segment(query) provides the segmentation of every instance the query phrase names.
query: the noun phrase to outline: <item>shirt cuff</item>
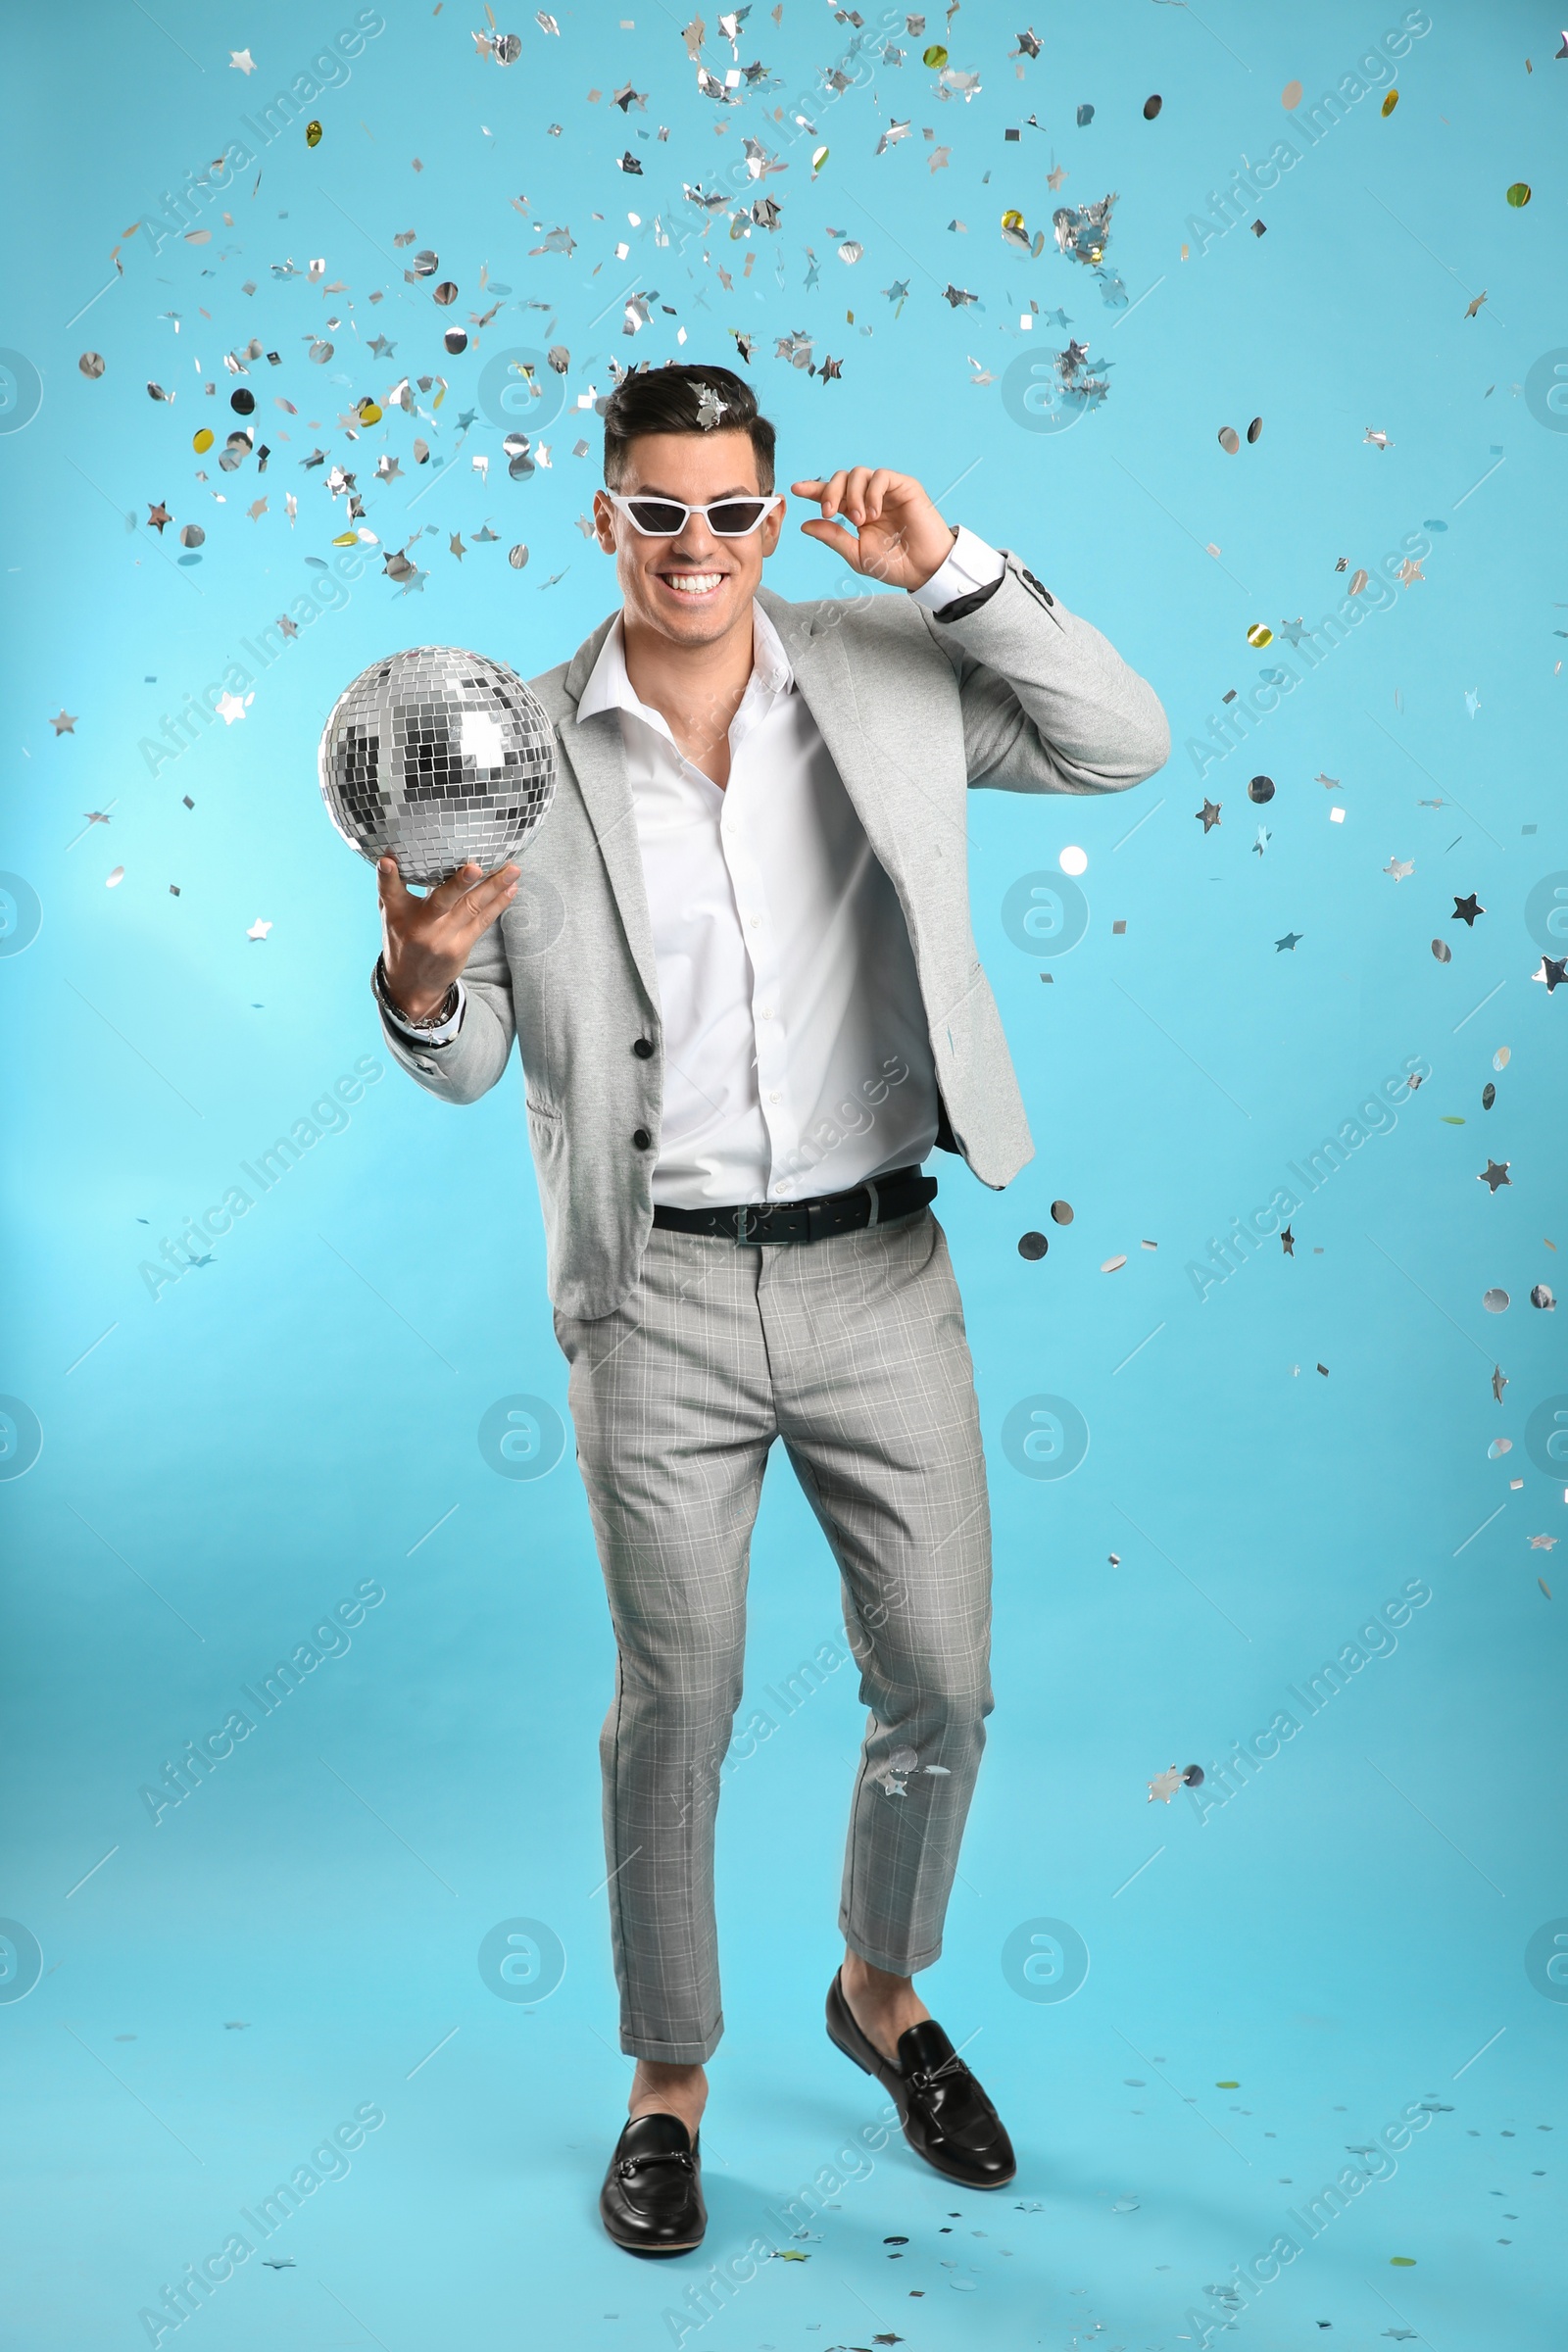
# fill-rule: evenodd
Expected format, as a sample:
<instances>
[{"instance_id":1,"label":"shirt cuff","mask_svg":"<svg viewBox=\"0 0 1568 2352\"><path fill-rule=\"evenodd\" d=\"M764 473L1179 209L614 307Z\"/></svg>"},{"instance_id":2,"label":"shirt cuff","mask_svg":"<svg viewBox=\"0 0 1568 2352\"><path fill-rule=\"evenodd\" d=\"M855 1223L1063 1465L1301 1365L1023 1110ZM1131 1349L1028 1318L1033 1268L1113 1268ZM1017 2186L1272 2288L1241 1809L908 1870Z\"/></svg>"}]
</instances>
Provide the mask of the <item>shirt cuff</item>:
<instances>
[{"instance_id":1,"label":"shirt cuff","mask_svg":"<svg viewBox=\"0 0 1568 2352\"><path fill-rule=\"evenodd\" d=\"M454 1041L461 1030L466 1003L466 990L460 978L457 982L458 1000L456 1008L451 1018L436 1029L416 1028L400 1017L383 1003L382 1009L384 1016L394 1027L413 1041L423 1045L439 1047Z\"/></svg>"},{"instance_id":2,"label":"shirt cuff","mask_svg":"<svg viewBox=\"0 0 1568 2352\"><path fill-rule=\"evenodd\" d=\"M960 524L952 551L934 575L921 587L910 592L912 599L933 612L999 581L1004 568L1003 557L978 536Z\"/></svg>"}]
</instances>

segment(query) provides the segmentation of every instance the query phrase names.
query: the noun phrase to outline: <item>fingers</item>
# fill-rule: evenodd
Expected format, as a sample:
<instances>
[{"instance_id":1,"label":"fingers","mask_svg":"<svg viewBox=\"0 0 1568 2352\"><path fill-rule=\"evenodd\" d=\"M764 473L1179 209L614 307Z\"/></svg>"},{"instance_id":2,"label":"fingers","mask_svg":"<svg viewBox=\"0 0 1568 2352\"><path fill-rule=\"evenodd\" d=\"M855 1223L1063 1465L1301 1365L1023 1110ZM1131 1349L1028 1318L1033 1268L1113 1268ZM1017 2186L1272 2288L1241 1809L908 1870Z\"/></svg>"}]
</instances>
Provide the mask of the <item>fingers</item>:
<instances>
[{"instance_id":1,"label":"fingers","mask_svg":"<svg viewBox=\"0 0 1568 2352\"><path fill-rule=\"evenodd\" d=\"M887 503L893 502L908 487L907 478L887 467L872 468L860 466L840 469L828 477L804 478L790 485L795 494L819 500L824 520L841 513L856 525L879 519Z\"/></svg>"},{"instance_id":2,"label":"fingers","mask_svg":"<svg viewBox=\"0 0 1568 2352\"><path fill-rule=\"evenodd\" d=\"M829 521L813 518L804 522L801 527L804 533L816 539L839 554L850 566L858 571L861 569L860 543L855 534L836 521Z\"/></svg>"},{"instance_id":3,"label":"fingers","mask_svg":"<svg viewBox=\"0 0 1568 2352\"><path fill-rule=\"evenodd\" d=\"M379 903L389 914L401 915L409 904L411 895L404 882L394 858L389 855L376 859Z\"/></svg>"}]
</instances>

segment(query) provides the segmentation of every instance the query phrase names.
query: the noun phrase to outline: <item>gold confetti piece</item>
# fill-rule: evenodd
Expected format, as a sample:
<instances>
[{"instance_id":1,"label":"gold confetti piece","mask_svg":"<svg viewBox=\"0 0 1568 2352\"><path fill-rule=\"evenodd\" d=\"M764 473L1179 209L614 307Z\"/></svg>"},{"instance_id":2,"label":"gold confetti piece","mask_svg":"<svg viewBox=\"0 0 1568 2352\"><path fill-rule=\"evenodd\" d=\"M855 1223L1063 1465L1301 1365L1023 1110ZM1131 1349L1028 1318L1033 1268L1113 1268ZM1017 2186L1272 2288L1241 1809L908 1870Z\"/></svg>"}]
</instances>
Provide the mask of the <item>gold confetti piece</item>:
<instances>
[{"instance_id":1,"label":"gold confetti piece","mask_svg":"<svg viewBox=\"0 0 1568 2352\"><path fill-rule=\"evenodd\" d=\"M354 546L358 544L357 533L351 529L333 538L331 544L338 547L349 546Z\"/></svg>"},{"instance_id":2,"label":"gold confetti piece","mask_svg":"<svg viewBox=\"0 0 1568 2352\"><path fill-rule=\"evenodd\" d=\"M1294 111L1300 103L1303 93L1303 85L1299 79L1293 79L1285 85L1281 95L1282 106L1288 111Z\"/></svg>"},{"instance_id":3,"label":"gold confetti piece","mask_svg":"<svg viewBox=\"0 0 1568 2352\"><path fill-rule=\"evenodd\" d=\"M1529 183L1520 181L1510 185L1506 191L1506 201L1513 209L1521 209L1530 203L1533 191Z\"/></svg>"},{"instance_id":4,"label":"gold confetti piece","mask_svg":"<svg viewBox=\"0 0 1568 2352\"><path fill-rule=\"evenodd\" d=\"M193 450L198 454L204 454L214 446L215 435L210 428L203 427L194 434L192 442Z\"/></svg>"},{"instance_id":5,"label":"gold confetti piece","mask_svg":"<svg viewBox=\"0 0 1568 2352\"><path fill-rule=\"evenodd\" d=\"M1216 2087L1228 2089L1241 2087L1240 2081L1216 2081Z\"/></svg>"},{"instance_id":6,"label":"gold confetti piece","mask_svg":"<svg viewBox=\"0 0 1568 2352\"><path fill-rule=\"evenodd\" d=\"M1381 115L1386 119L1394 112L1398 102L1399 91L1396 87L1390 89L1386 95L1381 108Z\"/></svg>"},{"instance_id":7,"label":"gold confetti piece","mask_svg":"<svg viewBox=\"0 0 1568 2352\"><path fill-rule=\"evenodd\" d=\"M311 120L306 126L305 136L308 148L314 149L319 144L323 135L322 123L318 120Z\"/></svg>"},{"instance_id":8,"label":"gold confetti piece","mask_svg":"<svg viewBox=\"0 0 1568 2352\"><path fill-rule=\"evenodd\" d=\"M1550 1599L1552 1596L1550 1590L1546 1585L1544 1580L1538 1577L1538 1584L1544 1596Z\"/></svg>"},{"instance_id":9,"label":"gold confetti piece","mask_svg":"<svg viewBox=\"0 0 1568 2352\"><path fill-rule=\"evenodd\" d=\"M811 159L811 173L813 180L827 160L830 152L828 147L824 145L817 148L813 151Z\"/></svg>"},{"instance_id":10,"label":"gold confetti piece","mask_svg":"<svg viewBox=\"0 0 1568 2352\"><path fill-rule=\"evenodd\" d=\"M1257 649L1262 649L1273 641L1273 631L1263 624L1255 623L1249 627L1247 633L1248 643Z\"/></svg>"},{"instance_id":11,"label":"gold confetti piece","mask_svg":"<svg viewBox=\"0 0 1568 2352\"><path fill-rule=\"evenodd\" d=\"M362 422L368 425L373 424L381 419L383 410L372 400L367 397L358 404L357 413Z\"/></svg>"},{"instance_id":12,"label":"gold confetti piece","mask_svg":"<svg viewBox=\"0 0 1568 2352\"><path fill-rule=\"evenodd\" d=\"M1415 2258L1401 2257L1391 2257L1390 2261L1391 2267L1416 2267Z\"/></svg>"},{"instance_id":13,"label":"gold confetti piece","mask_svg":"<svg viewBox=\"0 0 1568 2352\"><path fill-rule=\"evenodd\" d=\"M949 63L949 50L940 43L934 43L922 52L922 62L928 69L939 70Z\"/></svg>"}]
</instances>

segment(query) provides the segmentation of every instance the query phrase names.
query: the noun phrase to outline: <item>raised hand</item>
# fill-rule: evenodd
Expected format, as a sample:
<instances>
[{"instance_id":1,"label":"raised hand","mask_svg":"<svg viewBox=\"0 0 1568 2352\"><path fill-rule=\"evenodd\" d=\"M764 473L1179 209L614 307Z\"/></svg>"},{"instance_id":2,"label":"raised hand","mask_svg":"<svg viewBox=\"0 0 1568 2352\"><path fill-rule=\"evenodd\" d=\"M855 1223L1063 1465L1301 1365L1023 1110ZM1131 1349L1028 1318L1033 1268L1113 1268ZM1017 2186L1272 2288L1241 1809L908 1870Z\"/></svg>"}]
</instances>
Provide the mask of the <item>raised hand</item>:
<instances>
[{"instance_id":1,"label":"raised hand","mask_svg":"<svg viewBox=\"0 0 1568 2352\"><path fill-rule=\"evenodd\" d=\"M921 587L933 576L952 550L954 536L917 480L887 469L861 466L838 470L829 477L801 479L791 485L794 494L820 502L820 516L804 521L801 530L836 550L856 572L906 590Z\"/></svg>"},{"instance_id":2,"label":"raised hand","mask_svg":"<svg viewBox=\"0 0 1568 2352\"><path fill-rule=\"evenodd\" d=\"M383 922L383 961L387 985L398 1005L413 1020L427 1020L444 1001L466 965L474 941L497 920L515 894L521 868L511 863L487 875L472 860L420 899L409 891L391 855L377 860L378 890Z\"/></svg>"}]
</instances>

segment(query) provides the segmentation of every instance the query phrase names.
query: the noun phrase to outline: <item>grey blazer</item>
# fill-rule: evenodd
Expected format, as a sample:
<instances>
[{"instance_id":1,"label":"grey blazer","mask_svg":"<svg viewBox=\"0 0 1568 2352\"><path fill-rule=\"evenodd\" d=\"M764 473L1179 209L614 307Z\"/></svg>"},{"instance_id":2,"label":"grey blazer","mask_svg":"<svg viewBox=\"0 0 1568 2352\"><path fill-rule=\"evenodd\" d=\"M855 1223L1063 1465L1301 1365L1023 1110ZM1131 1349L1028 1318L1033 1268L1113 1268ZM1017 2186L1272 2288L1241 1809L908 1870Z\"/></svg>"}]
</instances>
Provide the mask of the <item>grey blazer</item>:
<instances>
[{"instance_id":1,"label":"grey blazer","mask_svg":"<svg viewBox=\"0 0 1568 2352\"><path fill-rule=\"evenodd\" d=\"M1007 555L1002 582L938 618L904 594L879 592L801 605L759 592L875 854L895 885L912 943L948 1134L979 1179L1000 1190L1034 1153L996 1003L975 952L967 896L965 794L970 786L1089 795L1125 789L1152 775L1168 758L1169 730L1158 698L1102 638ZM593 1319L612 1312L633 1284L652 1224L652 1179L662 1119L662 1043L656 957L617 712L575 723L576 708L612 620L607 618L567 663L531 682L558 728L558 781L553 807L517 859L523 875L511 907L476 943L464 975L468 998L461 1033L446 1047L423 1046L382 1021L390 1053L433 1096L466 1104L497 1084L516 1037L525 1077L527 1116L547 1237L549 1294L564 1315Z\"/></svg>"}]
</instances>

